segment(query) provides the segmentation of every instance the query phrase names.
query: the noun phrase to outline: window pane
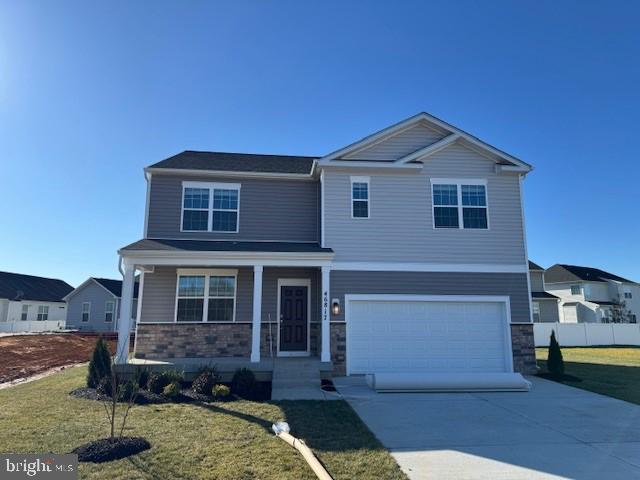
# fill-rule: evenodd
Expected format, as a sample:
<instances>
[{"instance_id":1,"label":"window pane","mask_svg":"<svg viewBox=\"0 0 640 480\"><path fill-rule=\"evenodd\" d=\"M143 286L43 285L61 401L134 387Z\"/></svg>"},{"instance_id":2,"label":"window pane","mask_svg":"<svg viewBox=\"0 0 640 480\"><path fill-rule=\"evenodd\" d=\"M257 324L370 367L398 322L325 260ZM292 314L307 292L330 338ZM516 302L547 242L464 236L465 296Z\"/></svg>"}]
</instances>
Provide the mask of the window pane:
<instances>
[{"instance_id":1,"label":"window pane","mask_svg":"<svg viewBox=\"0 0 640 480\"><path fill-rule=\"evenodd\" d=\"M459 228L458 209L457 207L434 207L434 220L436 228Z\"/></svg>"},{"instance_id":2,"label":"window pane","mask_svg":"<svg viewBox=\"0 0 640 480\"><path fill-rule=\"evenodd\" d=\"M354 200L353 203L353 216L356 218L368 218L368 201Z\"/></svg>"},{"instance_id":3,"label":"window pane","mask_svg":"<svg viewBox=\"0 0 640 480\"><path fill-rule=\"evenodd\" d=\"M462 203L463 206L486 206L486 193L484 185L461 185Z\"/></svg>"},{"instance_id":4,"label":"window pane","mask_svg":"<svg viewBox=\"0 0 640 480\"><path fill-rule=\"evenodd\" d=\"M487 229L487 213L485 208L463 208L463 224L465 229Z\"/></svg>"},{"instance_id":5,"label":"window pane","mask_svg":"<svg viewBox=\"0 0 640 480\"><path fill-rule=\"evenodd\" d=\"M183 210L183 230L207 231L208 227L208 211L204 210Z\"/></svg>"},{"instance_id":6,"label":"window pane","mask_svg":"<svg viewBox=\"0 0 640 480\"><path fill-rule=\"evenodd\" d=\"M213 211L213 225L212 230L214 231L235 232L237 228L237 212L233 211L232 212L220 211Z\"/></svg>"},{"instance_id":7,"label":"window pane","mask_svg":"<svg viewBox=\"0 0 640 480\"><path fill-rule=\"evenodd\" d=\"M439 185L435 184L437 185L433 185L433 201L434 205L458 205L457 194L457 185Z\"/></svg>"},{"instance_id":8,"label":"window pane","mask_svg":"<svg viewBox=\"0 0 640 480\"><path fill-rule=\"evenodd\" d=\"M353 196L353 200L368 200L368 184L366 183L355 182L352 184Z\"/></svg>"},{"instance_id":9,"label":"window pane","mask_svg":"<svg viewBox=\"0 0 640 480\"><path fill-rule=\"evenodd\" d=\"M205 276L180 276L179 280L178 297L204 297L204 292Z\"/></svg>"},{"instance_id":10,"label":"window pane","mask_svg":"<svg viewBox=\"0 0 640 480\"><path fill-rule=\"evenodd\" d=\"M113 313L111 312L106 312L105 315L105 322L112 322L113 318Z\"/></svg>"},{"instance_id":11,"label":"window pane","mask_svg":"<svg viewBox=\"0 0 640 480\"><path fill-rule=\"evenodd\" d=\"M177 320L179 322L201 322L203 318L203 308L204 300L202 299L189 298L189 299L178 299Z\"/></svg>"},{"instance_id":12,"label":"window pane","mask_svg":"<svg viewBox=\"0 0 640 480\"><path fill-rule=\"evenodd\" d=\"M225 277L217 276L215 277L210 277L210 281L209 294L210 297L233 297L235 292L235 277Z\"/></svg>"},{"instance_id":13,"label":"window pane","mask_svg":"<svg viewBox=\"0 0 640 480\"><path fill-rule=\"evenodd\" d=\"M195 188L185 188L184 201L184 208L203 209L208 209L209 205L209 189Z\"/></svg>"},{"instance_id":14,"label":"window pane","mask_svg":"<svg viewBox=\"0 0 640 480\"><path fill-rule=\"evenodd\" d=\"M237 209L238 205L238 191L236 190L215 189L214 194L213 209L229 209L233 210Z\"/></svg>"},{"instance_id":15,"label":"window pane","mask_svg":"<svg viewBox=\"0 0 640 480\"><path fill-rule=\"evenodd\" d=\"M208 321L233 321L233 313L234 299L218 299L210 298L208 306Z\"/></svg>"}]
</instances>

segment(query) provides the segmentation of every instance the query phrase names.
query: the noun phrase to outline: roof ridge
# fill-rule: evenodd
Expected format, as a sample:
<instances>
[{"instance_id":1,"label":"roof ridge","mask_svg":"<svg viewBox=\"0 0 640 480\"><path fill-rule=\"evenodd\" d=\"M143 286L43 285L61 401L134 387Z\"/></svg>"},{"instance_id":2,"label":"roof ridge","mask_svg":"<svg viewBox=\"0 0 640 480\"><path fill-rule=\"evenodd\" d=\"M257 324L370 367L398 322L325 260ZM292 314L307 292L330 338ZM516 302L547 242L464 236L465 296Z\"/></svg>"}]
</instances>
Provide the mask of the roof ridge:
<instances>
[{"instance_id":1,"label":"roof ridge","mask_svg":"<svg viewBox=\"0 0 640 480\"><path fill-rule=\"evenodd\" d=\"M318 159L322 157L318 156L289 154L263 153L241 152L218 151L214 150L195 150L187 149L180 153L200 153L211 154L244 155L261 156L282 157L297 158L314 159Z\"/></svg>"}]
</instances>

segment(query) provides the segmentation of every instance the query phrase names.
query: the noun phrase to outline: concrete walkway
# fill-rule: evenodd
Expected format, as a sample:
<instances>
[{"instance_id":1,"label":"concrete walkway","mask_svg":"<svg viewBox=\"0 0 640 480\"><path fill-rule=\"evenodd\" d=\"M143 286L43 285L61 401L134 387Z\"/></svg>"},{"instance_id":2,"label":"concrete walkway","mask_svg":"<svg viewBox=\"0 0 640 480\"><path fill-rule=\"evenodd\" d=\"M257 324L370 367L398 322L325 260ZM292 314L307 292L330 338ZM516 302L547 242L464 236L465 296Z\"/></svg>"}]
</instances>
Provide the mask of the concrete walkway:
<instances>
[{"instance_id":1,"label":"concrete walkway","mask_svg":"<svg viewBox=\"0 0 640 480\"><path fill-rule=\"evenodd\" d=\"M329 397L325 392L321 390L321 382L320 371L321 363L319 359L306 357L298 358L293 357L291 358L274 358L272 385L272 400L315 400L336 399L335 395Z\"/></svg>"},{"instance_id":2,"label":"concrete walkway","mask_svg":"<svg viewBox=\"0 0 640 480\"><path fill-rule=\"evenodd\" d=\"M564 479L640 479L640 406L533 377L533 390L528 393L422 394L378 394L369 389L362 378L342 377L333 380L339 391L394 457L410 479L462 480L467 479L517 480Z\"/></svg>"}]
</instances>

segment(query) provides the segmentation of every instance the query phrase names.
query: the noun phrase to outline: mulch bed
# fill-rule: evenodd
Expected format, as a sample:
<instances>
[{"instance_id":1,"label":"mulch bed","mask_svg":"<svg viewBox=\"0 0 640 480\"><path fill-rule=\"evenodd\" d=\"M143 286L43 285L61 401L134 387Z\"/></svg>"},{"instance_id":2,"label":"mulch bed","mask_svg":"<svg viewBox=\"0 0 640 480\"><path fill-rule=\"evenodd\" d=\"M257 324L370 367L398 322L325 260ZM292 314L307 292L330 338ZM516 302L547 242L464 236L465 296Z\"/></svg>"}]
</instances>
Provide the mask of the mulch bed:
<instances>
[{"instance_id":1,"label":"mulch bed","mask_svg":"<svg viewBox=\"0 0 640 480\"><path fill-rule=\"evenodd\" d=\"M145 439L141 437L122 437L118 438L105 438L90 442L75 449L70 453L77 454L79 462L89 462L100 463L119 459L134 455L143 451L151 448L150 443Z\"/></svg>"},{"instance_id":2,"label":"mulch bed","mask_svg":"<svg viewBox=\"0 0 640 480\"><path fill-rule=\"evenodd\" d=\"M145 390L140 390L133 403L140 405L169 403L171 400L162 395L155 394ZM107 401L111 400L110 396L98 393L94 388L77 388L69 393L71 396L88 400Z\"/></svg>"}]
</instances>

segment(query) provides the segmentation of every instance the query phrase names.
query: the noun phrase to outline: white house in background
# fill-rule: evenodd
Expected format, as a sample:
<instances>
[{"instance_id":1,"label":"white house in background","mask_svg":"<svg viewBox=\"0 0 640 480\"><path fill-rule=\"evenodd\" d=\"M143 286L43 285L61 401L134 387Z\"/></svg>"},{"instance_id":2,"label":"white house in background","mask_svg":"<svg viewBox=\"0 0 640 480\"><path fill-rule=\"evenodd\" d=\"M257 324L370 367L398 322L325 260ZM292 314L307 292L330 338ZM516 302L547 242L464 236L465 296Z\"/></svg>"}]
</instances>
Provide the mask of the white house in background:
<instances>
[{"instance_id":1,"label":"white house in background","mask_svg":"<svg viewBox=\"0 0 640 480\"><path fill-rule=\"evenodd\" d=\"M0 272L0 323L13 323L46 321L53 322L60 322L60 327L64 326L66 315L66 304L63 298L73 290L72 286L61 280L7 272ZM30 330L26 328L10 331Z\"/></svg>"},{"instance_id":2,"label":"white house in background","mask_svg":"<svg viewBox=\"0 0 640 480\"><path fill-rule=\"evenodd\" d=\"M560 321L567 323L577 323L594 322L608 323L611 316L612 305L616 302L624 302L631 315L629 319L630 323L636 323L640 313L640 284L596 268L560 264L556 264L545 271L544 278L547 291L561 298Z\"/></svg>"},{"instance_id":3,"label":"white house in background","mask_svg":"<svg viewBox=\"0 0 640 480\"><path fill-rule=\"evenodd\" d=\"M528 261L532 304L532 318L535 323L552 323L559 322L559 306L560 298L546 291L544 276L545 269L530 260Z\"/></svg>"}]
</instances>

